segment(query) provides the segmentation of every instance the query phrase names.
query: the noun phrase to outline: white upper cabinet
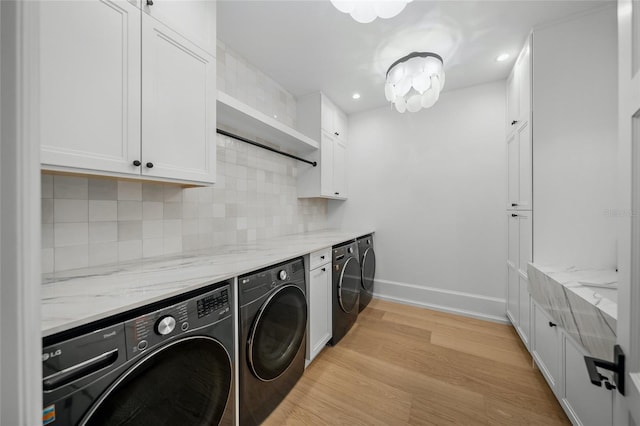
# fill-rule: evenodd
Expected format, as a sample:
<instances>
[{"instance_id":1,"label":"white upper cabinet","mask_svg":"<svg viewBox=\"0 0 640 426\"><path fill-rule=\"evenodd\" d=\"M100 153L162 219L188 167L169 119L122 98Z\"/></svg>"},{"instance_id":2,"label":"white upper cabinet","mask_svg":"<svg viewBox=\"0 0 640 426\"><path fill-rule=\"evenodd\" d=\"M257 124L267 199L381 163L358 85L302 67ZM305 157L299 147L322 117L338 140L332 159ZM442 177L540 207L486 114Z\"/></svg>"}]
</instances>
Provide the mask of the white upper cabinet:
<instances>
[{"instance_id":1,"label":"white upper cabinet","mask_svg":"<svg viewBox=\"0 0 640 426\"><path fill-rule=\"evenodd\" d=\"M41 160L43 169L77 173L139 178L194 184L207 184L215 182L215 56L202 47L205 43L191 41L184 34L215 32L215 19L212 29L201 30L196 15L203 12L204 4L214 11L206 16L215 16L215 2L184 1L180 2L157 2L152 6L141 5L146 12L127 1L92 0L88 1L41 2L40 16ZM158 6L158 17L179 27L173 28L155 19L148 9ZM172 20L163 19L165 11L173 16ZM215 47L215 36L209 41Z\"/></svg>"},{"instance_id":2,"label":"white upper cabinet","mask_svg":"<svg viewBox=\"0 0 640 426\"><path fill-rule=\"evenodd\" d=\"M170 28L147 15L143 15L142 28L142 151L143 158L142 175L149 176L203 182L215 180L215 114L216 103L215 76L216 61L214 57Z\"/></svg>"},{"instance_id":3,"label":"white upper cabinet","mask_svg":"<svg viewBox=\"0 0 640 426\"><path fill-rule=\"evenodd\" d=\"M321 108L321 126L322 130L330 134L338 140L345 143L347 138L347 116L340 110L326 96L322 95L320 96Z\"/></svg>"},{"instance_id":4,"label":"white upper cabinet","mask_svg":"<svg viewBox=\"0 0 640 426\"><path fill-rule=\"evenodd\" d=\"M212 0L177 1L175 0L140 0L142 9L146 13L184 37L197 46L215 57L216 53L216 1Z\"/></svg>"},{"instance_id":5,"label":"white upper cabinet","mask_svg":"<svg viewBox=\"0 0 640 426\"><path fill-rule=\"evenodd\" d=\"M135 173L139 169L131 163L140 157L140 95L141 91L140 38L140 10L126 1L97 1L75 2L40 2L40 118L41 162L45 168L67 167L121 173Z\"/></svg>"},{"instance_id":6,"label":"white upper cabinet","mask_svg":"<svg viewBox=\"0 0 640 426\"><path fill-rule=\"evenodd\" d=\"M526 122L515 131L510 134L507 140L507 159L508 163L507 168L507 193L508 197L507 202L507 209L512 210L532 210L532 146L531 127L530 122Z\"/></svg>"},{"instance_id":7,"label":"white upper cabinet","mask_svg":"<svg viewBox=\"0 0 640 426\"><path fill-rule=\"evenodd\" d=\"M531 85L532 81L531 76L532 69L531 54L532 36L529 36L515 63L507 81L507 121L506 125L507 129L507 133L511 133L523 125L530 122L531 108Z\"/></svg>"},{"instance_id":8,"label":"white upper cabinet","mask_svg":"<svg viewBox=\"0 0 640 426\"><path fill-rule=\"evenodd\" d=\"M347 199L347 138L347 117L323 94L318 92L303 97L298 100L298 122L299 130L311 138L320 140L320 151L307 156L307 160L319 162L316 167L301 165L298 176L298 196L302 198L324 198Z\"/></svg>"}]
</instances>

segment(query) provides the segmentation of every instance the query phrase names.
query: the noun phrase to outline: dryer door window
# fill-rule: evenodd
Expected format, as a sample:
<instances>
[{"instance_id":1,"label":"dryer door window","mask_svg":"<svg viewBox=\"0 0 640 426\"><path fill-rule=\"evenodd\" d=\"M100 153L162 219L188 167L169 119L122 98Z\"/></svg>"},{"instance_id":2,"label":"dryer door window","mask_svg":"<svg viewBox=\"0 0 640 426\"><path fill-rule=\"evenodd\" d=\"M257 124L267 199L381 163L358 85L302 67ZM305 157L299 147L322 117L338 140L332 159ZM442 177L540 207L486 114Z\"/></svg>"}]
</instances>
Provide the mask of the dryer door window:
<instances>
[{"instance_id":1,"label":"dryer door window","mask_svg":"<svg viewBox=\"0 0 640 426\"><path fill-rule=\"evenodd\" d=\"M218 424L222 418L230 396L232 377L231 359L223 346L212 337L198 336L177 341L164 347L147 357L123 374L103 395L80 424L85 425L191 425Z\"/></svg>"},{"instance_id":2,"label":"dryer door window","mask_svg":"<svg viewBox=\"0 0 640 426\"><path fill-rule=\"evenodd\" d=\"M362 260L362 287L370 292L373 288L373 285L375 274L376 261L374 249L370 247L365 250Z\"/></svg>"},{"instance_id":3,"label":"dryer door window","mask_svg":"<svg viewBox=\"0 0 640 426\"><path fill-rule=\"evenodd\" d=\"M268 381L273 380L280 376L291 364L304 340L307 321L307 305L305 295L299 287L290 284L282 287L272 294L262 306L255 318L248 342L248 363L255 376L262 381Z\"/></svg>"},{"instance_id":4,"label":"dryer door window","mask_svg":"<svg viewBox=\"0 0 640 426\"><path fill-rule=\"evenodd\" d=\"M347 313L352 312L354 308L357 309L359 302L359 297L361 281L361 272L359 262L354 258L352 257L347 260L343 266L338 283L338 298L341 309Z\"/></svg>"}]
</instances>

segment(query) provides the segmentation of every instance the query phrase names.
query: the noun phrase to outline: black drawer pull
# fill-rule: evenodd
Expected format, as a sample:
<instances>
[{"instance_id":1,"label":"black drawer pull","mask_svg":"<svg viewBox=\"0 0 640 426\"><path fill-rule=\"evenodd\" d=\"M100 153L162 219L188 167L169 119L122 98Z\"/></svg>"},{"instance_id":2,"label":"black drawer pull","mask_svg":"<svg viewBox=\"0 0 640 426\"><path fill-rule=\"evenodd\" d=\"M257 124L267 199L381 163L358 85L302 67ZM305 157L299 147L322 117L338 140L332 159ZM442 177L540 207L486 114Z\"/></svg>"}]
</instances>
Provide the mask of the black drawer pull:
<instances>
[{"instance_id":1,"label":"black drawer pull","mask_svg":"<svg viewBox=\"0 0 640 426\"><path fill-rule=\"evenodd\" d=\"M554 322L549 321L549 327L557 327L557 324L553 323Z\"/></svg>"}]
</instances>

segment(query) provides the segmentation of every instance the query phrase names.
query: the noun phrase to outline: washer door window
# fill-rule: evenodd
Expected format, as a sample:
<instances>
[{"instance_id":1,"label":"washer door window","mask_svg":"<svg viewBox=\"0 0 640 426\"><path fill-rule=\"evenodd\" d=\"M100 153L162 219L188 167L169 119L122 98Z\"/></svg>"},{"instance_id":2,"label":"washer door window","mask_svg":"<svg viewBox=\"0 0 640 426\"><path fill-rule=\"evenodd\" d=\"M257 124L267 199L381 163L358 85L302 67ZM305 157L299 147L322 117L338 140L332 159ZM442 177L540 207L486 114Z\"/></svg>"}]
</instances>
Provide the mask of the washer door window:
<instances>
[{"instance_id":1,"label":"washer door window","mask_svg":"<svg viewBox=\"0 0 640 426\"><path fill-rule=\"evenodd\" d=\"M357 309L359 302L359 297L361 281L361 275L360 266L357 260L353 256L347 260L343 266L338 283L338 298L341 309L345 312L348 313L352 312L354 308Z\"/></svg>"},{"instance_id":2,"label":"washer door window","mask_svg":"<svg viewBox=\"0 0 640 426\"><path fill-rule=\"evenodd\" d=\"M366 291L372 292L375 273L376 261L374 249L370 247L365 250L362 261L362 286Z\"/></svg>"},{"instance_id":3,"label":"washer door window","mask_svg":"<svg viewBox=\"0 0 640 426\"><path fill-rule=\"evenodd\" d=\"M223 416L230 395L232 375L231 361L227 352L221 344L213 338L202 336L178 341L163 348L152 354L126 372L101 398L81 424L85 425L191 425L196 426L218 424Z\"/></svg>"},{"instance_id":4,"label":"washer door window","mask_svg":"<svg viewBox=\"0 0 640 426\"><path fill-rule=\"evenodd\" d=\"M262 381L268 381L276 379L290 366L304 340L307 320L307 305L305 295L301 289L293 285L285 285L273 293L259 310L253 324L248 343L248 363L255 376Z\"/></svg>"}]
</instances>

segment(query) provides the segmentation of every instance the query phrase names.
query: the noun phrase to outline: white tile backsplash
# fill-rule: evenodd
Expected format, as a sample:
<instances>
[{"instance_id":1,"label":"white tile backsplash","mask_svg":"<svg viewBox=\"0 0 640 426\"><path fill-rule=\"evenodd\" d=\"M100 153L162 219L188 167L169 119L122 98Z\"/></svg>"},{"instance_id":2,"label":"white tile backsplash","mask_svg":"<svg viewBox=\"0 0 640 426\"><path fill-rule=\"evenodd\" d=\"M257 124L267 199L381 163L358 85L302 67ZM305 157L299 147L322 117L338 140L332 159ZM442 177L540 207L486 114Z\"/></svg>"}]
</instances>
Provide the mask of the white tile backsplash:
<instances>
[{"instance_id":1,"label":"white tile backsplash","mask_svg":"<svg viewBox=\"0 0 640 426\"><path fill-rule=\"evenodd\" d=\"M298 165L295 160L219 135L217 139L217 177L214 186L184 189L176 185L95 178L49 175L42 175L42 270L48 272L127 261L231 244L325 228L327 221L327 201L318 199L298 199L296 187ZM218 41L218 89L292 127L296 124L296 99L278 84L222 43Z\"/></svg>"},{"instance_id":2,"label":"white tile backsplash","mask_svg":"<svg viewBox=\"0 0 640 426\"><path fill-rule=\"evenodd\" d=\"M89 210L89 222L116 221L118 218L118 202L114 200L89 200L88 204Z\"/></svg>"},{"instance_id":3,"label":"white tile backsplash","mask_svg":"<svg viewBox=\"0 0 640 426\"><path fill-rule=\"evenodd\" d=\"M87 199L60 199L56 198L54 201L54 223L71 222L84 222L88 221L88 208L89 204Z\"/></svg>"}]
</instances>

